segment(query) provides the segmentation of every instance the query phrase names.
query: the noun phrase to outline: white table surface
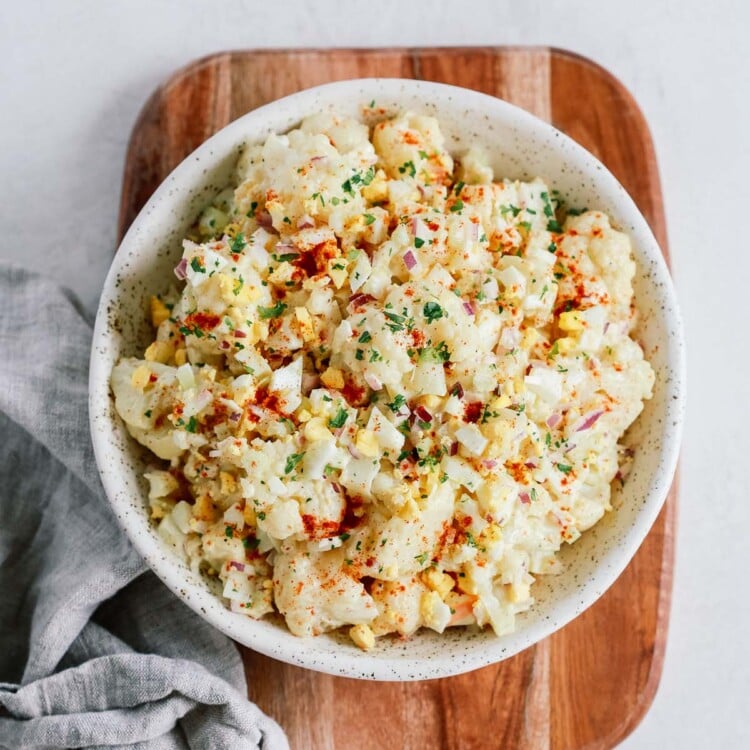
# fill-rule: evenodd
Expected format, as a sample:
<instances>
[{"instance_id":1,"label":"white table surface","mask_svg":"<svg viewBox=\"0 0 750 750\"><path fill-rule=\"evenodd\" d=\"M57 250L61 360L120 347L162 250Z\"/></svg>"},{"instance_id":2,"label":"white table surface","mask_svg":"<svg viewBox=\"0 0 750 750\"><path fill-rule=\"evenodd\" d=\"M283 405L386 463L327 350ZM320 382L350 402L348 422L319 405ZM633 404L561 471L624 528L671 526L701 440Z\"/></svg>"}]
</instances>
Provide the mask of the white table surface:
<instances>
[{"instance_id":1,"label":"white table surface","mask_svg":"<svg viewBox=\"0 0 750 750\"><path fill-rule=\"evenodd\" d=\"M504 44L551 44L585 54L614 72L634 93L652 127L661 168L674 270L687 329L690 399L683 455L673 610L663 678L654 704L643 722L621 748L750 748L750 658L747 647L750 607L746 575L750 565L750 498L743 490L750 415L746 368L750 363L750 348L747 336L750 258L747 176L750 172L749 3L717 0L708 3L649 0L563 2L559 0L411 2L407 0L278 2L175 0L134 0L126 2L24 0L0 5L0 213L5 234L0 256L51 275L74 289L90 309L94 306L113 250L123 160L129 132L140 107L155 86L174 69L204 54L230 48Z\"/></svg>"}]
</instances>

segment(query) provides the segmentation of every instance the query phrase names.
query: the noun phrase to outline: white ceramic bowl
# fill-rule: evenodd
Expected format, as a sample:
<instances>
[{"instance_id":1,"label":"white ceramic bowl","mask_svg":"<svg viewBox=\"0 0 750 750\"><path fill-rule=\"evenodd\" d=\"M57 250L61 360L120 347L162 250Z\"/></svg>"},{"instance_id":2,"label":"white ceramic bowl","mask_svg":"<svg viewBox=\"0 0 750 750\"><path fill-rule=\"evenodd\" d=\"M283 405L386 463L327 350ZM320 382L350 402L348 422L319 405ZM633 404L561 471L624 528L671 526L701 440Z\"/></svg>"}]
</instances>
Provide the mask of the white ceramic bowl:
<instances>
[{"instance_id":1,"label":"white ceramic bowl","mask_svg":"<svg viewBox=\"0 0 750 750\"><path fill-rule=\"evenodd\" d=\"M94 332L90 376L90 421L95 452L103 484L118 520L140 554L170 589L205 619L238 642L277 659L329 673L367 679L412 680L453 675L505 659L551 634L593 604L621 573L649 531L665 499L676 466L684 408L684 359L681 321L666 264L651 231L630 197L605 167L581 147L548 124L499 99L456 87L412 80L366 79L335 83L307 90L260 108L236 120L207 141L171 173L138 216L120 246L104 285ZM516 633L498 639L493 633L451 629L441 636L427 630L406 641L383 637L375 650L366 654L336 634L304 640L291 635L279 620L256 621L228 610L206 581L192 573L161 540L148 521L145 483L141 476L149 457L127 434L114 410L108 384L111 368L123 356L138 355L151 339L146 300L169 285L185 231L212 196L228 182L242 144L293 128L307 114L327 110L357 116L361 106L375 99L380 107L408 109L437 115L452 152L460 152L474 142L482 145L490 156L497 175L518 178L544 177L573 204L603 209L632 236L637 261L636 300L642 316L638 335L657 374L655 394L632 429L630 441L639 446L630 478L616 502L619 507L562 554L568 572L540 578L533 588L536 606L518 618Z\"/></svg>"}]
</instances>

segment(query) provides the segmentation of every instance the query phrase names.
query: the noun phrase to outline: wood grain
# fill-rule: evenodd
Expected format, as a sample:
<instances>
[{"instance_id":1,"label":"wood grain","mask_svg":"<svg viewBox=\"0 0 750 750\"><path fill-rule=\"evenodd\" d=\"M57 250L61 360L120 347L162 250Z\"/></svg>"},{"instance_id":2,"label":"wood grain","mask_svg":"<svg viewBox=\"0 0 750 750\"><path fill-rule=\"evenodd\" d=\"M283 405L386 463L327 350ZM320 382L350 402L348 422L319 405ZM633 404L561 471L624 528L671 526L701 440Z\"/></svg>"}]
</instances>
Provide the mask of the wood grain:
<instances>
[{"instance_id":1,"label":"wood grain","mask_svg":"<svg viewBox=\"0 0 750 750\"><path fill-rule=\"evenodd\" d=\"M650 705L661 675L671 596L676 494L674 486L666 505L635 558L611 589L587 612L543 642L502 663L457 677L418 683L371 683L313 673L243 649L250 697L284 726L294 749L401 748L405 750L511 748L521 750L563 750L611 748L631 732ZM656 162L647 124L633 99L617 80L593 62L563 51L545 48L466 48L462 49L291 51L230 52L203 59L178 72L149 99L134 127L125 168L119 227L120 236L167 173L213 132L249 110L297 90L333 80L370 76L419 78L461 85L506 99L555 124L599 157L632 194L666 253L666 230Z\"/></svg>"}]
</instances>

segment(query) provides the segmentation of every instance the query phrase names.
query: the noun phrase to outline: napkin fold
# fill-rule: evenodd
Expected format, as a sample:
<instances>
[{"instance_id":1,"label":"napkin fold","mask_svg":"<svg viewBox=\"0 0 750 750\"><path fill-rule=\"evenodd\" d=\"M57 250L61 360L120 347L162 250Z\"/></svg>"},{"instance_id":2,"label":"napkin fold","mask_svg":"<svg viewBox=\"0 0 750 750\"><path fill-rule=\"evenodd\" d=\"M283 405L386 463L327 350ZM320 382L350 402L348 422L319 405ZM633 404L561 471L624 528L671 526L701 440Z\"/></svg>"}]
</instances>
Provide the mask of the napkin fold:
<instances>
[{"instance_id":1,"label":"napkin fold","mask_svg":"<svg viewBox=\"0 0 750 750\"><path fill-rule=\"evenodd\" d=\"M289 746L280 727L245 698L245 677L240 656L233 643L186 607L147 569L118 526L101 489L89 435L87 400L88 364L93 320L71 293L39 276L8 265L0 265L0 580L0 748L120 748L257 748L283 750Z\"/></svg>"}]
</instances>

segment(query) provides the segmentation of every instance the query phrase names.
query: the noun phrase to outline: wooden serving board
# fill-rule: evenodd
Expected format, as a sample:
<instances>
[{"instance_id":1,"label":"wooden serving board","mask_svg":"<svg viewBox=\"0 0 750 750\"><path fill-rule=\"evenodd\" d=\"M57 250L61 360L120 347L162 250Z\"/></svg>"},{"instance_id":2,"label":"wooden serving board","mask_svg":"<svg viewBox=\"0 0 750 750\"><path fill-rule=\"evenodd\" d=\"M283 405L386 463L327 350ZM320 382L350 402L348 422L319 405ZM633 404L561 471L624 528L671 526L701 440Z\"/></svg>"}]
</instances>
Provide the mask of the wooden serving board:
<instances>
[{"instance_id":1,"label":"wooden serving board","mask_svg":"<svg viewBox=\"0 0 750 750\"><path fill-rule=\"evenodd\" d=\"M635 728L652 702L661 675L671 596L676 499L676 485L655 525L630 565L606 594L579 618L541 643L504 662L461 676L418 683L374 683L329 676L290 666L243 649L250 698L283 725L294 750L403 748L407 750L456 749L566 750L612 748ZM375 76L425 79L464 86L506 99L553 123L601 159L631 193L666 252L666 232L657 166L648 126L632 97L616 79L594 63L573 54L548 48L458 48L444 49L242 51L215 55L180 70L151 96L134 127L126 162L119 223L120 237L166 174L210 135L249 110L293 92L333 80Z\"/></svg>"}]
</instances>

